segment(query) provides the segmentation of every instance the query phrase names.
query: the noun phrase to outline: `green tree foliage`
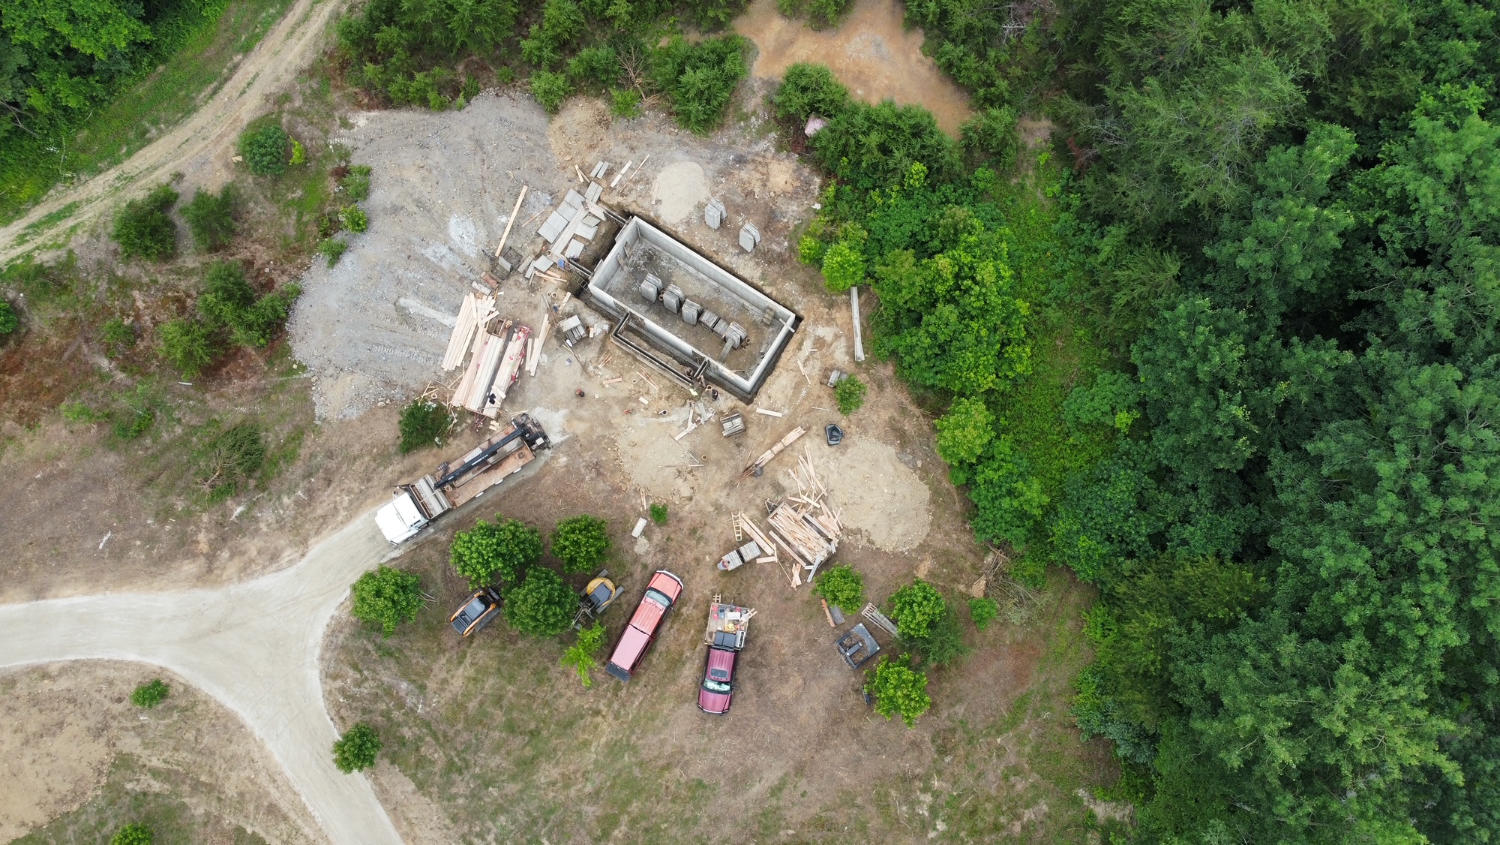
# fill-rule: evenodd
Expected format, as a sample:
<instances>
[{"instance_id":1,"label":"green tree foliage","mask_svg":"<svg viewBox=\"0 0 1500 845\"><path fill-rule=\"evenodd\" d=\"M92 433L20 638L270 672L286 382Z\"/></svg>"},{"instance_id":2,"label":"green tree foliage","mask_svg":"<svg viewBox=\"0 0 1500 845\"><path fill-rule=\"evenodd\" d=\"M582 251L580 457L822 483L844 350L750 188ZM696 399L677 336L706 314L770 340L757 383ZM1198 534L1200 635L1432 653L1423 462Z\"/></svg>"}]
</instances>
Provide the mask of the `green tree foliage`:
<instances>
[{"instance_id":1,"label":"green tree foliage","mask_svg":"<svg viewBox=\"0 0 1500 845\"><path fill-rule=\"evenodd\" d=\"M538 71L531 76L530 87L532 94L549 113L556 113L564 101L573 92L573 86L565 74L548 71Z\"/></svg>"},{"instance_id":2,"label":"green tree foliage","mask_svg":"<svg viewBox=\"0 0 1500 845\"><path fill-rule=\"evenodd\" d=\"M1031 306L1020 297L1003 235L966 210L954 208L943 213L941 235L950 245L932 257L919 261L909 249L891 252L875 266L873 286L882 306L872 317L876 353L894 357L902 374L915 384L969 396L992 390L1030 371L1031 349L1024 322Z\"/></svg>"},{"instance_id":3,"label":"green tree foliage","mask_svg":"<svg viewBox=\"0 0 1500 845\"><path fill-rule=\"evenodd\" d=\"M1008 173L1014 169L1021 144L1017 130L1018 119L1014 110L1008 107L990 107L965 122L960 131L960 146L972 162L986 165L1002 173Z\"/></svg>"},{"instance_id":4,"label":"green tree foliage","mask_svg":"<svg viewBox=\"0 0 1500 845\"><path fill-rule=\"evenodd\" d=\"M198 251L213 252L227 246L234 236L236 224L234 218L237 200L233 184L227 184L216 194L200 190L195 192L192 200L182 208L182 214L187 223Z\"/></svg>"},{"instance_id":5,"label":"green tree foliage","mask_svg":"<svg viewBox=\"0 0 1500 845\"><path fill-rule=\"evenodd\" d=\"M891 617L897 624L902 639L914 640L926 637L941 620L947 611L947 604L939 592L928 582L918 579L896 591L888 601Z\"/></svg>"},{"instance_id":6,"label":"green tree foliage","mask_svg":"<svg viewBox=\"0 0 1500 845\"><path fill-rule=\"evenodd\" d=\"M111 837L109 845L151 845L154 841L154 831L148 826L141 823L131 823L122 827Z\"/></svg>"},{"instance_id":7,"label":"green tree foliage","mask_svg":"<svg viewBox=\"0 0 1500 845\"><path fill-rule=\"evenodd\" d=\"M612 87L617 83L622 73L622 68L619 57L614 49L608 46L596 46L581 49L567 64L567 80L573 85L596 93Z\"/></svg>"},{"instance_id":8,"label":"green tree foliage","mask_svg":"<svg viewBox=\"0 0 1500 845\"><path fill-rule=\"evenodd\" d=\"M916 720L931 707L931 699L926 691L927 677L921 672L899 663L890 662L888 658L881 657L874 669L868 672L864 690L875 698L875 711L888 719L899 715L909 728L914 726Z\"/></svg>"},{"instance_id":9,"label":"green tree foliage","mask_svg":"<svg viewBox=\"0 0 1500 845\"><path fill-rule=\"evenodd\" d=\"M363 722L357 722L337 740L333 744L332 749L335 766L343 773L351 773L372 767L375 763L382 746L378 733L372 726Z\"/></svg>"},{"instance_id":10,"label":"green tree foliage","mask_svg":"<svg viewBox=\"0 0 1500 845\"><path fill-rule=\"evenodd\" d=\"M0 299L0 338L14 333L19 327L20 321L19 316L13 305L8 300Z\"/></svg>"},{"instance_id":11,"label":"green tree foliage","mask_svg":"<svg viewBox=\"0 0 1500 845\"><path fill-rule=\"evenodd\" d=\"M195 319L177 319L163 324L160 331L162 356L186 379L194 379L216 361L223 352L223 347L213 328L203 321Z\"/></svg>"},{"instance_id":12,"label":"green tree foliage","mask_svg":"<svg viewBox=\"0 0 1500 845\"><path fill-rule=\"evenodd\" d=\"M783 79L773 98L775 113L779 118L792 124L798 132L808 118L815 115L830 119L843 113L851 101L847 88L837 81L828 67L820 64L796 63L787 67L783 74Z\"/></svg>"},{"instance_id":13,"label":"green tree foliage","mask_svg":"<svg viewBox=\"0 0 1500 845\"><path fill-rule=\"evenodd\" d=\"M276 176L284 172L287 166L290 142L290 138L277 122L264 122L247 129L241 135L238 142L239 152L246 166L252 174L259 176Z\"/></svg>"},{"instance_id":14,"label":"green tree foliage","mask_svg":"<svg viewBox=\"0 0 1500 845\"><path fill-rule=\"evenodd\" d=\"M287 284L275 291L257 298L240 265L236 262L222 261L210 265L197 304L200 313L209 327L228 332L238 345L264 348L280 331L301 288L294 283Z\"/></svg>"},{"instance_id":15,"label":"green tree foliage","mask_svg":"<svg viewBox=\"0 0 1500 845\"><path fill-rule=\"evenodd\" d=\"M352 585L352 615L361 621L380 626L384 636L392 635L399 624L413 620L423 605L420 578L414 573L381 565L377 569L365 573Z\"/></svg>"},{"instance_id":16,"label":"green tree foliage","mask_svg":"<svg viewBox=\"0 0 1500 845\"><path fill-rule=\"evenodd\" d=\"M821 271L824 278L826 288L830 293L839 294L846 292L852 287L865 281L865 260L858 247L841 239L828 248L822 257Z\"/></svg>"},{"instance_id":17,"label":"green tree foliage","mask_svg":"<svg viewBox=\"0 0 1500 845\"><path fill-rule=\"evenodd\" d=\"M507 622L522 633L546 637L561 634L571 626L579 606L579 597L555 571L541 567L532 567L526 574L523 582L506 593L504 612Z\"/></svg>"},{"instance_id":18,"label":"green tree foliage","mask_svg":"<svg viewBox=\"0 0 1500 845\"><path fill-rule=\"evenodd\" d=\"M831 606L835 606L847 613L854 613L859 611L865 603L863 578L848 565L840 564L824 570L818 577L813 590L814 594L826 599Z\"/></svg>"},{"instance_id":19,"label":"green tree foliage","mask_svg":"<svg viewBox=\"0 0 1500 845\"><path fill-rule=\"evenodd\" d=\"M137 686L131 695L131 701L135 706L145 709L151 709L157 707L168 697L170 690L169 685L162 680L158 678Z\"/></svg>"},{"instance_id":20,"label":"green tree foliage","mask_svg":"<svg viewBox=\"0 0 1500 845\"><path fill-rule=\"evenodd\" d=\"M175 257L177 250L177 227L168 213L177 200L179 195L167 183L156 188L144 198L128 201L116 214L114 220L113 237L126 257L138 257L159 261Z\"/></svg>"},{"instance_id":21,"label":"green tree foliage","mask_svg":"<svg viewBox=\"0 0 1500 845\"><path fill-rule=\"evenodd\" d=\"M999 616L999 607L996 601L989 598L980 597L970 599L968 603L970 618L977 630L984 631Z\"/></svg>"},{"instance_id":22,"label":"green tree foliage","mask_svg":"<svg viewBox=\"0 0 1500 845\"><path fill-rule=\"evenodd\" d=\"M564 665L575 669L584 688L590 688L592 684L591 671L597 667L597 655L604 645L606 632L601 622L596 621L592 626L580 630L576 642L565 650L560 662Z\"/></svg>"},{"instance_id":23,"label":"green tree foliage","mask_svg":"<svg viewBox=\"0 0 1500 845\"><path fill-rule=\"evenodd\" d=\"M398 422L399 438L398 450L403 454L441 444L454 420L453 416L446 406L430 400L415 400L404 407Z\"/></svg>"},{"instance_id":24,"label":"green tree foliage","mask_svg":"<svg viewBox=\"0 0 1500 845\"><path fill-rule=\"evenodd\" d=\"M456 534L451 549L451 560L456 572L467 579L474 590L489 585L497 574L509 585L518 584L526 572L542 555L542 543L540 534L535 528L513 519L495 523L479 520L471 530Z\"/></svg>"},{"instance_id":25,"label":"green tree foliage","mask_svg":"<svg viewBox=\"0 0 1500 845\"><path fill-rule=\"evenodd\" d=\"M954 468L977 462L994 435L995 418L983 401L974 397L965 397L954 401L945 415L937 420L935 425L937 432L936 448L940 456Z\"/></svg>"},{"instance_id":26,"label":"green tree foliage","mask_svg":"<svg viewBox=\"0 0 1500 845\"><path fill-rule=\"evenodd\" d=\"M590 515L580 515L559 521L553 532L550 541L552 554L562 561L565 573L580 573L592 571L606 560L611 544L606 520Z\"/></svg>"},{"instance_id":27,"label":"green tree foliage","mask_svg":"<svg viewBox=\"0 0 1500 845\"><path fill-rule=\"evenodd\" d=\"M675 117L682 126L694 132L703 133L717 126L736 88L748 71L745 55L749 43L738 35L724 35L691 43L680 37L675 37L650 55L649 72L652 83L665 94Z\"/></svg>"},{"instance_id":28,"label":"green tree foliage","mask_svg":"<svg viewBox=\"0 0 1500 845\"><path fill-rule=\"evenodd\" d=\"M956 149L951 139L940 130L931 114L921 107L896 105L888 101L877 106L854 102L831 118L829 124L812 138L811 146L819 162L839 179L863 190L884 189L902 184L915 164L921 164L933 178L944 180L958 174L959 164Z\"/></svg>"},{"instance_id":29,"label":"green tree foliage","mask_svg":"<svg viewBox=\"0 0 1500 845\"><path fill-rule=\"evenodd\" d=\"M262 429L257 423L245 421L226 428L210 424L207 434L193 453L196 480L210 502L215 502L234 496L260 478L267 456L267 447Z\"/></svg>"},{"instance_id":30,"label":"green tree foliage","mask_svg":"<svg viewBox=\"0 0 1500 845\"><path fill-rule=\"evenodd\" d=\"M841 414L850 415L862 407L867 390L867 386L855 376L849 375L838 382L834 388L836 404Z\"/></svg>"}]
</instances>

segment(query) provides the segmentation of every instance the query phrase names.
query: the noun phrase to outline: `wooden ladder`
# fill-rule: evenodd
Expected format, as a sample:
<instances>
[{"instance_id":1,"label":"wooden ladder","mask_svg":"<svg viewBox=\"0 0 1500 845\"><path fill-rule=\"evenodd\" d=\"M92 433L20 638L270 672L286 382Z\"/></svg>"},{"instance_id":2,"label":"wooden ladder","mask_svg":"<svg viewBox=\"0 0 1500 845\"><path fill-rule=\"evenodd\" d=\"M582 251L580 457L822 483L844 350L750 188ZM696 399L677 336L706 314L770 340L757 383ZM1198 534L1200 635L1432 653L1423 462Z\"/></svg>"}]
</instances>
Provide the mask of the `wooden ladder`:
<instances>
[{"instance_id":1,"label":"wooden ladder","mask_svg":"<svg viewBox=\"0 0 1500 845\"><path fill-rule=\"evenodd\" d=\"M743 544L743 530L742 528L739 514L734 514L732 517L732 521L734 534L737 544Z\"/></svg>"},{"instance_id":2,"label":"wooden ladder","mask_svg":"<svg viewBox=\"0 0 1500 845\"><path fill-rule=\"evenodd\" d=\"M883 629L893 636L899 635L897 625L871 603L867 603L861 611L861 616L869 620L874 624Z\"/></svg>"}]
</instances>

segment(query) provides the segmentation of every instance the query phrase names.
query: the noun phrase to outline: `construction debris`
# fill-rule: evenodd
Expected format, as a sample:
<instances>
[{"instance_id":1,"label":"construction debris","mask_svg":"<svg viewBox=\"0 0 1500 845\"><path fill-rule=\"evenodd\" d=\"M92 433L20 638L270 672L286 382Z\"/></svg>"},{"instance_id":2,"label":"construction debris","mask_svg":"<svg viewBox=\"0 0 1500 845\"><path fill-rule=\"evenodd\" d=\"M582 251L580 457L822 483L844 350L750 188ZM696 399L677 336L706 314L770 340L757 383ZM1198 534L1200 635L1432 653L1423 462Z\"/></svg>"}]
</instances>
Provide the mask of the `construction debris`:
<instances>
[{"instance_id":1,"label":"construction debris","mask_svg":"<svg viewBox=\"0 0 1500 845\"><path fill-rule=\"evenodd\" d=\"M629 171L634 161L628 161L621 170L610 183L610 187L612 188L616 187L621 180Z\"/></svg>"},{"instance_id":2,"label":"construction debris","mask_svg":"<svg viewBox=\"0 0 1500 845\"><path fill-rule=\"evenodd\" d=\"M741 247L747 252L753 252L754 248L761 242L761 235L756 227L752 224L747 222L742 227L739 234L739 242Z\"/></svg>"},{"instance_id":3,"label":"construction debris","mask_svg":"<svg viewBox=\"0 0 1500 845\"><path fill-rule=\"evenodd\" d=\"M764 467L782 451L806 433L806 428L799 426L795 428L743 470L740 477L745 478L760 475Z\"/></svg>"},{"instance_id":4,"label":"construction debris","mask_svg":"<svg viewBox=\"0 0 1500 845\"><path fill-rule=\"evenodd\" d=\"M756 541L752 540L723 555L717 563L717 568L722 571L733 571L748 562L758 559L762 556L762 550Z\"/></svg>"},{"instance_id":5,"label":"construction debris","mask_svg":"<svg viewBox=\"0 0 1500 845\"><path fill-rule=\"evenodd\" d=\"M812 581L819 567L835 554L842 527L837 513L825 503L827 491L816 474L809 457L804 454L799 460L797 470L787 472L800 494L787 498L773 510L767 519L772 538L798 562L805 571L805 580Z\"/></svg>"},{"instance_id":6,"label":"construction debris","mask_svg":"<svg viewBox=\"0 0 1500 845\"><path fill-rule=\"evenodd\" d=\"M743 415L739 412L734 412L723 419L722 424L722 436L727 438L744 434L745 430Z\"/></svg>"},{"instance_id":7,"label":"construction debris","mask_svg":"<svg viewBox=\"0 0 1500 845\"><path fill-rule=\"evenodd\" d=\"M526 355L526 344L531 332L528 327L507 322L501 328L499 333L481 332L475 339L469 363L455 389L450 404L495 419L508 391L517 378Z\"/></svg>"},{"instance_id":8,"label":"construction debris","mask_svg":"<svg viewBox=\"0 0 1500 845\"><path fill-rule=\"evenodd\" d=\"M631 532L631 537L640 538L648 522L643 516L642 518L638 518L638 520Z\"/></svg>"},{"instance_id":9,"label":"construction debris","mask_svg":"<svg viewBox=\"0 0 1500 845\"><path fill-rule=\"evenodd\" d=\"M475 331L484 327L496 314L494 299L487 295L481 297L472 292L467 294L460 307L450 339L442 361L443 371L451 370L463 362L465 352L469 347Z\"/></svg>"},{"instance_id":10,"label":"construction debris","mask_svg":"<svg viewBox=\"0 0 1500 845\"><path fill-rule=\"evenodd\" d=\"M508 219L507 223L499 243L494 252L495 258L499 260L524 199L530 186L523 185L512 212ZM509 272L508 265L505 272Z\"/></svg>"},{"instance_id":11,"label":"construction debris","mask_svg":"<svg viewBox=\"0 0 1500 845\"><path fill-rule=\"evenodd\" d=\"M862 616L894 636L899 635L899 627L872 603L867 603L861 611Z\"/></svg>"},{"instance_id":12,"label":"construction debris","mask_svg":"<svg viewBox=\"0 0 1500 845\"><path fill-rule=\"evenodd\" d=\"M784 412L771 410L757 407L755 410L756 413L772 417L780 418L784 416Z\"/></svg>"}]
</instances>

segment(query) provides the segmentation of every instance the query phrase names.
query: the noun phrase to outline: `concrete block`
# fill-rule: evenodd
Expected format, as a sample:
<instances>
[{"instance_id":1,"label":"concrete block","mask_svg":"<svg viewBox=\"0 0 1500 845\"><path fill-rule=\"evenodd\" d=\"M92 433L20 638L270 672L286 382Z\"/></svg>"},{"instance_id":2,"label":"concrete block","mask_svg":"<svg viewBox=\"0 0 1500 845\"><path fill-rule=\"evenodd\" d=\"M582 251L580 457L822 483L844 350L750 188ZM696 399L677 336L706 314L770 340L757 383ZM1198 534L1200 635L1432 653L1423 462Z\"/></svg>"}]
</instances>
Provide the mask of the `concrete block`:
<instances>
[{"instance_id":1,"label":"concrete block","mask_svg":"<svg viewBox=\"0 0 1500 845\"><path fill-rule=\"evenodd\" d=\"M586 191L585 196L590 203L597 202L602 194L603 185L597 182L591 182Z\"/></svg>"},{"instance_id":2,"label":"concrete block","mask_svg":"<svg viewBox=\"0 0 1500 845\"><path fill-rule=\"evenodd\" d=\"M725 207L722 202L716 199L710 199L705 207L704 218L706 225L715 230L719 229L726 214Z\"/></svg>"},{"instance_id":3,"label":"concrete block","mask_svg":"<svg viewBox=\"0 0 1500 845\"><path fill-rule=\"evenodd\" d=\"M548 217L539 230L539 234L549 243L553 243L561 234L568 224L568 220L559 213L554 211Z\"/></svg>"},{"instance_id":4,"label":"concrete block","mask_svg":"<svg viewBox=\"0 0 1500 845\"><path fill-rule=\"evenodd\" d=\"M759 241L759 234L751 224L745 224L740 231L739 236L739 245L747 252L753 252Z\"/></svg>"}]
</instances>

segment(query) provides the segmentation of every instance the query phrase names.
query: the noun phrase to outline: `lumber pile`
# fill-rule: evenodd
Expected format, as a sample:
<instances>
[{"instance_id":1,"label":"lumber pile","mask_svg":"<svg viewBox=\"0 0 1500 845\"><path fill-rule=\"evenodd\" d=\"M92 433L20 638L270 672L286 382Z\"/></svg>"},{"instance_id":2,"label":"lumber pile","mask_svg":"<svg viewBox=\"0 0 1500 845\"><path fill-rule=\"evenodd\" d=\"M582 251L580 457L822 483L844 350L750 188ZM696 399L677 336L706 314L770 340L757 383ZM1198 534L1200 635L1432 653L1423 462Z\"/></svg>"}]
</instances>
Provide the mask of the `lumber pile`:
<instances>
[{"instance_id":1,"label":"lumber pile","mask_svg":"<svg viewBox=\"0 0 1500 845\"><path fill-rule=\"evenodd\" d=\"M804 454L799 460L797 471L788 470L788 474L799 493L788 497L770 513L767 519L771 536L804 571L794 573L794 587L799 580L811 581L822 564L831 558L836 551L842 528L837 512L826 503L827 491L816 473L808 456Z\"/></svg>"},{"instance_id":2,"label":"lumber pile","mask_svg":"<svg viewBox=\"0 0 1500 845\"><path fill-rule=\"evenodd\" d=\"M763 453L751 464L743 470L740 477L745 478L758 474L764 467L782 451L806 433L806 429L801 426L797 426L769 449Z\"/></svg>"},{"instance_id":3,"label":"lumber pile","mask_svg":"<svg viewBox=\"0 0 1500 845\"><path fill-rule=\"evenodd\" d=\"M449 402L451 406L483 414L492 419L497 417L501 403L510 386L516 379L525 355L525 343L530 334L529 328L506 321L497 332L480 331L474 339L469 360ZM494 403L488 400L492 394L496 397Z\"/></svg>"},{"instance_id":4,"label":"lumber pile","mask_svg":"<svg viewBox=\"0 0 1500 845\"><path fill-rule=\"evenodd\" d=\"M442 361L442 369L446 371L454 369L462 363L476 331L482 329L497 313L493 297L487 295L481 296L469 291L460 306L454 327Z\"/></svg>"}]
</instances>

